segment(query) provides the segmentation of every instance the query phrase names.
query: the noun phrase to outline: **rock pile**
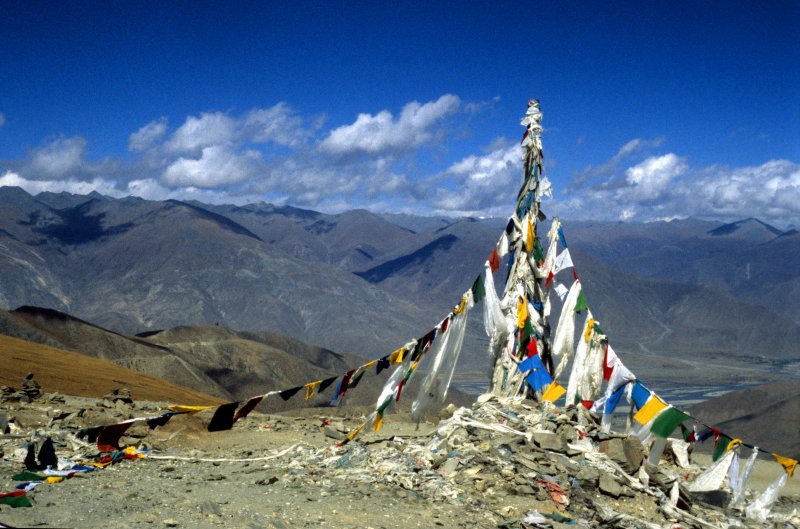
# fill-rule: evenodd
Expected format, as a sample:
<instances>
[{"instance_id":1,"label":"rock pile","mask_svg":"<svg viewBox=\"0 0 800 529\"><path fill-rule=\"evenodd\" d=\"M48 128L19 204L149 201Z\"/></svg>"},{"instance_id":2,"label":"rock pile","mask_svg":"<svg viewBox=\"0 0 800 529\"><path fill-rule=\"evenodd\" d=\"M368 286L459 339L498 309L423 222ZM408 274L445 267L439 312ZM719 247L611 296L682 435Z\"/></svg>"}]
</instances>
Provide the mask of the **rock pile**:
<instances>
[{"instance_id":1,"label":"rock pile","mask_svg":"<svg viewBox=\"0 0 800 529\"><path fill-rule=\"evenodd\" d=\"M336 444L364 418L296 417L253 414L229 432L206 433L202 417L182 417L151 433L144 425L129 429L122 443L149 448L149 456L138 462L126 462L75 480L31 491L34 509L0 509L0 521L16 525L68 525L90 527L218 526L223 527L361 527L530 528L609 527L648 529L763 527L728 508L727 493L690 493L686 486L701 470L687 461L685 445L676 439L656 466L646 448L636 437L600 433L597 421L583 408L545 409L529 401L499 399L485 394L470 408L451 409L436 426L420 425L419 429L395 416L377 433L364 433L353 442ZM19 405L5 415L12 434L0 437L0 485L5 491L14 486L10 479L25 456L24 443L52 438L60 461L83 461L97 454L95 448L75 437L81 428L159 412L156 404L111 399L117 392L100 401L44 394L32 405ZM796 504L784 503L775 507L779 527L800 527ZM87 501L103 507L84 509Z\"/></svg>"}]
</instances>

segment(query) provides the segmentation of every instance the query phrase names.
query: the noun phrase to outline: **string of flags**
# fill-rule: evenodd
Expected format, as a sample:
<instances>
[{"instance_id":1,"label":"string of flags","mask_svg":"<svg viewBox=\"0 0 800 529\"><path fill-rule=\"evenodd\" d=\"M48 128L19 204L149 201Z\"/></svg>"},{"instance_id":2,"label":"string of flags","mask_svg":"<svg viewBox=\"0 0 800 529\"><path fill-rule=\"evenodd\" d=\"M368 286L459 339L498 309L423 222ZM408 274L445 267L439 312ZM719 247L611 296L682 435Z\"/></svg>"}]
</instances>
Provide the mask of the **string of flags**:
<instances>
[{"instance_id":1,"label":"string of flags","mask_svg":"<svg viewBox=\"0 0 800 529\"><path fill-rule=\"evenodd\" d=\"M144 452L118 446L121 438L134 423L145 422L151 430L164 425L174 416L214 410L207 430L211 432L229 430L239 420L247 417L264 399L277 396L286 401L303 394L306 400L333 388L331 404L339 404L373 367L375 375L394 368L365 422L351 431L339 445L350 443L368 426L380 431L385 416L407 391L423 358L433 357L412 403L412 415L418 422L423 415L444 403L462 347L468 316L475 304L483 301L483 320L495 359L491 391L499 395L525 395L553 405L563 398L565 405L580 405L601 416L601 431L610 432L612 416L624 397L630 404L626 428L644 442L655 438L651 451L660 456L667 438L679 429L685 442L700 443L713 438L713 465L694 481L695 488L718 487L727 474L734 492L732 504L741 503L756 456L766 450L744 442L700 421L665 400L644 385L622 362L590 309L559 218L552 218L546 249L536 232L537 223L547 218L541 209L541 199L552 196L552 186L543 174L541 111L538 102L532 99L522 123L526 128L523 140L524 179L514 212L486 261L484 268L458 303L431 331L386 355L335 376L217 406L172 405L161 415L129 419L118 423L85 429L78 433L97 445L101 459L58 470L51 440L45 440L36 458L31 444L25 462L27 472L16 475L18 490L0 494L0 503L16 506L31 506L24 493L42 484L59 482L81 472L89 472L121 460L144 458ZM772 452L772 456L785 472L747 507L748 517L762 518L799 461ZM555 330L549 326L552 292L560 300L561 310ZM506 278L502 296L496 291L494 275L501 270L504 258ZM740 473L738 464L741 446L753 451ZM569 269L574 280L568 289L557 277ZM558 383L572 359L567 388ZM585 313L583 325L576 328L577 315Z\"/></svg>"},{"instance_id":2,"label":"string of flags","mask_svg":"<svg viewBox=\"0 0 800 529\"><path fill-rule=\"evenodd\" d=\"M563 397L566 405L581 405L602 416L601 430L610 431L611 417L624 395L631 404L627 428L644 442L656 438L651 451L660 456L667 438L679 428L687 442L700 442L713 437L715 465L726 453L733 451L730 460L738 465L738 452L742 446L758 451L756 447L705 424L665 400L642 384L615 353L589 306L558 217L551 221L546 254L536 233L536 222L547 219L541 209L541 199L549 196L551 186L542 175L541 130L541 113L537 102L532 100L522 124L527 128L523 137L524 183L519 193L515 213L487 259L484 282L487 296L484 307L486 330L491 339L496 361L491 390L500 395L526 394L554 404ZM797 461L773 452L772 456L786 472L761 496L772 494L793 474ZM507 258L505 287L502 298L494 294L492 274L499 270L503 258ZM555 293L563 305L554 335L549 326L551 292ZM556 278L565 270L572 270L573 283L569 289ZM566 389L558 381L573 354L572 366ZM575 344L576 316L585 312L585 319ZM735 484L742 482L737 473Z\"/></svg>"}]
</instances>

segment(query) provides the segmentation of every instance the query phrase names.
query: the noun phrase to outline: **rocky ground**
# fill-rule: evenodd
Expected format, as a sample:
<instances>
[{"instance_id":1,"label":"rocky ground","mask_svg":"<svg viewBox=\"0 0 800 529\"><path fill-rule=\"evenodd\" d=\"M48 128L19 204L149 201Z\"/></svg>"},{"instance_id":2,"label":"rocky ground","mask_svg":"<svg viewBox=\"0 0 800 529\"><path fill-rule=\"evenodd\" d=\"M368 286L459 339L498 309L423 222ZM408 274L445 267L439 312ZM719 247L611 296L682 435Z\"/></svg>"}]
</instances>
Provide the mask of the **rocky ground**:
<instances>
[{"instance_id":1,"label":"rocky ground","mask_svg":"<svg viewBox=\"0 0 800 529\"><path fill-rule=\"evenodd\" d=\"M727 493L699 495L685 491L685 483L700 471L697 467L680 468L666 455L658 467L646 464L644 448L631 438L598 434L592 417L577 410L543 412L532 403L481 399L472 408L450 409L439 422L423 423L418 429L403 412L388 416L380 432L365 432L353 442L337 448L336 443L361 422L366 408L310 408L281 415L252 414L229 431L207 433L209 414L174 417L168 424L150 432L143 423L129 430L121 442L147 449L144 459L128 460L54 484L43 484L28 492L33 508L12 508L0 504L0 523L21 527L142 528L181 527L285 528L302 527L351 528L387 528L426 527L460 528L603 527L646 528L763 527L715 505L727 504ZM0 439L0 493L14 490L13 475L23 469L24 443L52 436L60 462L88 460L97 451L73 435L80 428L160 413L164 403L112 401L45 394L28 403L4 403L0 412L10 424ZM783 516L777 527L799 527L800 489L795 476L773 511ZM779 474L778 465L764 461L751 484L759 492ZM669 498L673 490L681 492L674 507Z\"/></svg>"}]
</instances>

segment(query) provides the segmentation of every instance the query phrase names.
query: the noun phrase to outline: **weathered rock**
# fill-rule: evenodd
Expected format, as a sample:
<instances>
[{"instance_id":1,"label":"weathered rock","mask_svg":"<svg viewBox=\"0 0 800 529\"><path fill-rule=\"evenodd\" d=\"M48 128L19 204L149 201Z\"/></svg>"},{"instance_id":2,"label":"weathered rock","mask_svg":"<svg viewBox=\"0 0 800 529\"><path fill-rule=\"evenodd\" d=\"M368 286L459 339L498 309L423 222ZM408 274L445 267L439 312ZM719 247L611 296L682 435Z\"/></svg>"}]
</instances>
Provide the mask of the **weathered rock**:
<instances>
[{"instance_id":1,"label":"weathered rock","mask_svg":"<svg viewBox=\"0 0 800 529\"><path fill-rule=\"evenodd\" d=\"M629 436L625 438L614 438L606 441L602 441L599 446L600 451L608 455L609 458L618 464L628 474L633 475L641 465L644 458L644 452L643 447L639 439L633 436Z\"/></svg>"},{"instance_id":2,"label":"weathered rock","mask_svg":"<svg viewBox=\"0 0 800 529\"><path fill-rule=\"evenodd\" d=\"M5 434L11 433L10 432L10 428L9 423L7 417L5 413L0 413L0 433Z\"/></svg>"},{"instance_id":3,"label":"weathered rock","mask_svg":"<svg viewBox=\"0 0 800 529\"><path fill-rule=\"evenodd\" d=\"M40 384L33 378L33 373L29 372L23 380L22 385L22 391L31 399L35 399L42 395Z\"/></svg>"},{"instance_id":4,"label":"weathered rock","mask_svg":"<svg viewBox=\"0 0 800 529\"><path fill-rule=\"evenodd\" d=\"M690 492L690 500L694 503L700 503L711 506L720 508L724 508L729 504L730 498L729 492L721 490L713 490L715 491L697 492Z\"/></svg>"},{"instance_id":5,"label":"weathered rock","mask_svg":"<svg viewBox=\"0 0 800 529\"><path fill-rule=\"evenodd\" d=\"M591 490L595 489L597 487L600 474L596 468L589 466L584 466L576 473L575 477L580 483L582 487Z\"/></svg>"},{"instance_id":6,"label":"weathered rock","mask_svg":"<svg viewBox=\"0 0 800 529\"><path fill-rule=\"evenodd\" d=\"M559 435L553 433L541 432L533 432L533 438L534 442L539 448L556 452L564 452L567 447L566 441Z\"/></svg>"},{"instance_id":7,"label":"weathered rock","mask_svg":"<svg viewBox=\"0 0 800 529\"><path fill-rule=\"evenodd\" d=\"M609 473L602 473L599 478L599 490L605 494L618 499L623 493L623 488Z\"/></svg>"},{"instance_id":8,"label":"weathered rock","mask_svg":"<svg viewBox=\"0 0 800 529\"><path fill-rule=\"evenodd\" d=\"M128 404L133 404L133 399L129 389L124 387L120 388L114 389L108 394L102 398L107 399L115 403L119 401Z\"/></svg>"}]
</instances>

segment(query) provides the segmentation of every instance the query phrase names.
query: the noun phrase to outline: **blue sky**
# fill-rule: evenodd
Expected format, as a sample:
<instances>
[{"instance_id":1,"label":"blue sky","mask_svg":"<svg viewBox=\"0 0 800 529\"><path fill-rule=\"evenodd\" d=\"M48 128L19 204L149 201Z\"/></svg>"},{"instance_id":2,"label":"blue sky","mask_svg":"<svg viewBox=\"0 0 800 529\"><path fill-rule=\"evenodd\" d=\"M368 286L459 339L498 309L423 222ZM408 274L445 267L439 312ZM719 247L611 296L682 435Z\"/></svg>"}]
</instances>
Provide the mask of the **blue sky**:
<instances>
[{"instance_id":1,"label":"blue sky","mask_svg":"<svg viewBox=\"0 0 800 529\"><path fill-rule=\"evenodd\" d=\"M563 217L648 220L689 216L730 219L754 216L785 226L800 221L800 2L489 3L243 2L224 7L210 2L43 3L2 1L0 7L0 185L19 185L33 193L51 190L239 203L261 200L331 211L356 207L427 214L507 215L520 180L519 121L531 96L542 101L546 171L556 190L551 209Z\"/></svg>"}]
</instances>

